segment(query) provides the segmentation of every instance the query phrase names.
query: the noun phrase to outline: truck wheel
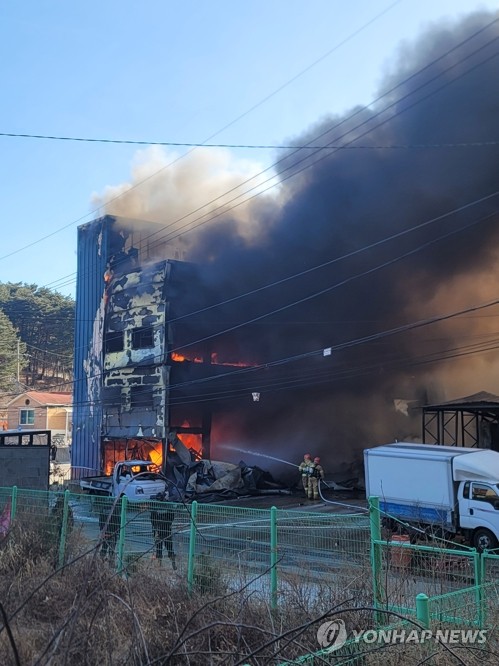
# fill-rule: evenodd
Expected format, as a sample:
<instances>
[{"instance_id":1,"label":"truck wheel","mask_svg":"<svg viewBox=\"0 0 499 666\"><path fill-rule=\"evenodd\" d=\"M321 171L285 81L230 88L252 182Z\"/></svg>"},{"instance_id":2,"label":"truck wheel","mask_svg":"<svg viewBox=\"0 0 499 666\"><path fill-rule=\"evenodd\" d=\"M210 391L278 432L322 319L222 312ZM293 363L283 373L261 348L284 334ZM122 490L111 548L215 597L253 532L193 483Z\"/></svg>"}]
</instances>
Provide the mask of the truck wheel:
<instances>
[{"instance_id":1,"label":"truck wheel","mask_svg":"<svg viewBox=\"0 0 499 666\"><path fill-rule=\"evenodd\" d=\"M474 532L473 537L473 545L479 552L483 552L485 550L493 550L497 548L498 542L495 536L492 532L487 529L483 528L479 528Z\"/></svg>"}]
</instances>

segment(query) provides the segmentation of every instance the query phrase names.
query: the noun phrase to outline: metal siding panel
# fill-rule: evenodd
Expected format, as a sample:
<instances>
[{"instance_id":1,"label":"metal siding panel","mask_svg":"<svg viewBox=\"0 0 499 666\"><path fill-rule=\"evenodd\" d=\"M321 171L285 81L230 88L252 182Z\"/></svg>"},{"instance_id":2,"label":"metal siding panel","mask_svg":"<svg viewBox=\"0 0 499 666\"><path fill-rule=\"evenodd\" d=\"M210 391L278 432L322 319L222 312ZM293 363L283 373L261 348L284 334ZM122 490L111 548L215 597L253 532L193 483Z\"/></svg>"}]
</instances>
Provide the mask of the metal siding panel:
<instances>
[{"instance_id":1,"label":"metal siding panel","mask_svg":"<svg viewBox=\"0 0 499 666\"><path fill-rule=\"evenodd\" d=\"M109 229L114 220L108 216L78 228L78 234L75 342L73 435L72 444L72 473L74 478L87 475L95 471L99 471L101 466L100 438L102 418L102 406L100 398L100 373L102 369L102 353L99 359L92 347L95 321L103 302L105 285L103 277L107 267L109 248ZM102 344L102 335L97 343ZM97 380L92 385L92 376Z\"/></svg>"}]
</instances>

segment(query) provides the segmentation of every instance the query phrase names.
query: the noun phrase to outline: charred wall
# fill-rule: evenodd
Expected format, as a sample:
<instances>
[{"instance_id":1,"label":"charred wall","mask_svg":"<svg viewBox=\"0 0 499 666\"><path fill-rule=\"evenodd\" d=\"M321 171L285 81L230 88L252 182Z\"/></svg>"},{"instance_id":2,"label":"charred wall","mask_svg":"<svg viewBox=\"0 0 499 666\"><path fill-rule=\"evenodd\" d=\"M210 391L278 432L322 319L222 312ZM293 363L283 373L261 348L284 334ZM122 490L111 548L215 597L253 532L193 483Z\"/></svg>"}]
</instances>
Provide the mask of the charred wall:
<instances>
[{"instance_id":1,"label":"charred wall","mask_svg":"<svg viewBox=\"0 0 499 666\"><path fill-rule=\"evenodd\" d=\"M135 437L140 430L143 436L161 439L165 438L168 425L166 402L169 379L169 368L166 363L168 348L168 328L166 324L168 275L169 269L167 262L161 262L146 268L137 268L130 272L115 276L111 274L106 286L102 391L103 413L103 434L108 437L121 438Z\"/></svg>"},{"instance_id":2,"label":"charred wall","mask_svg":"<svg viewBox=\"0 0 499 666\"><path fill-rule=\"evenodd\" d=\"M207 296L196 266L171 259L156 260L166 249L153 243L155 226L142 223L138 232L132 221L108 216L78 228L77 328L75 358L75 386L73 430L73 459L75 477L109 467L112 461L134 451L147 456L147 451L162 452L170 429L202 436L204 450L209 453L211 422L211 406L196 404L197 383L213 373L225 373L224 367L213 370L211 346L205 340L196 340L202 330L197 321L184 317L191 307L202 309ZM177 344L189 357L178 354L177 360L170 354ZM172 383L176 394L176 404L172 405ZM183 349L189 340L189 350Z\"/></svg>"}]
</instances>

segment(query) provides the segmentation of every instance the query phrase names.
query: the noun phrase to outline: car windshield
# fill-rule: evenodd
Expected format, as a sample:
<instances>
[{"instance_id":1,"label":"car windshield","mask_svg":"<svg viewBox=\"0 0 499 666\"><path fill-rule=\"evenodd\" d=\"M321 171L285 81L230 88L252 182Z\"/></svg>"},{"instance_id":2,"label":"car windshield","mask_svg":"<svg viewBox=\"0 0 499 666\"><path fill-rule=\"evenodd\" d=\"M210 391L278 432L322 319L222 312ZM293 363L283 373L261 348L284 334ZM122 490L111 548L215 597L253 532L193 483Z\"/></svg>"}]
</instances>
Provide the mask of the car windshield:
<instances>
[{"instance_id":1,"label":"car windshield","mask_svg":"<svg viewBox=\"0 0 499 666\"><path fill-rule=\"evenodd\" d=\"M122 473L126 475L127 471L135 478L137 475L139 481L157 479L157 466L150 464L151 465L144 464L146 465L133 465L129 467L124 467Z\"/></svg>"}]
</instances>

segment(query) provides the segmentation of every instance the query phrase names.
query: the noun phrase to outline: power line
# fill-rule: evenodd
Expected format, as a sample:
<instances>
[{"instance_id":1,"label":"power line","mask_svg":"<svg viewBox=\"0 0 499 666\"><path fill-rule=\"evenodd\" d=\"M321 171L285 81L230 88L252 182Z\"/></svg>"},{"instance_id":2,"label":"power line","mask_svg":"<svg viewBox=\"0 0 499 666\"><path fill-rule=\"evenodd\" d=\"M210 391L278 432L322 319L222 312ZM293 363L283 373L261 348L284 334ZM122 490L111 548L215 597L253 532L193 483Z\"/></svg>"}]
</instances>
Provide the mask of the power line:
<instances>
[{"instance_id":1,"label":"power line","mask_svg":"<svg viewBox=\"0 0 499 666\"><path fill-rule=\"evenodd\" d=\"M170 232L158 238L155 242L170 242L181 235L194 230L224 215L245 203L261 195L285 181L327 158L330 155L323 156L297 170L290 173L276 182L271 183L285 173L310 160L318 151L311 155L307 155L261 183L255 185L217 207L214 211L208 211L188 222L180 228L172 231L173 235L167 236ZM353 132L370 123L376 118L429 85L456 67L497 41L499 37L495 37L490 40L406 94L391 103L383 109L358 124L327 144L344 138ZM371 102L369 106L373 105L409 81L426 71L499 21L497 17L431 62L409 76ZM295 150L292 154L282 158L265 169L191 212L184 215L142 239L142 244L183 220L200 211L262 175L282 162L287 162L291 156L300 150ZM434 95L447 86L499 54L494 54L453 79L447 82L388 118L369 128L359 136L349 139L346 145L352 144L429 97ZM364 111L363 107L315 137L312 141L322 138ZM256 193L229 207L227 206L255 190L259 190ZM272 183L262 191L262 184Z\"/></svg>"},{"instance_id":2,"label":"power line","mask_svg":"<svg viewBox=\"0 0 499 666\"><path fill-rule=\"evenodd\" d=\"M414 248L405 253L365 271L344 279L319 291L275 309L257 317L223 330L215 334L187 343L172 350L172 352L180 351L184 349L235 330L244 326L251 324L322 295L340 287L354 280L391 265L418 252L422 249L491 218L499 212L497 210L461 228L453 230ZM246 293L242 295L170 320L171 324L186 317L202 313L213 308L230 303L239 299L259 292L271 287L278 285L316 270L333 264L343 259L351 257L426 226L434 223L484 201L499 195L499 191L470 203L404 231L391 236L312 268Z\"/></svg>"},{"instance_id":3,"label":"power line","mask_svg":"<svg viewBox=\"0 0 499 666\"><path fill-rule=\"evenodd\" d=\"M403 259L413 255L425 248L439 241L447 238L454 234L471 227L498 214L497 210L492 213L461 228L442 235L400 255L371 268L344 279L319 291L275 309L269 312L223 330L217 333L190 342L178 347L174 351L178 351L206 341L227 333L232 332L242 327L291 308L316 298L353 281L357 279L371 274L381 269L392 265Z\"/></svg>"},{"instance_id":4,"label":"power line","mask_svg":"<svg viewBox=\"0 0 499 666\"><path fill-rule=\"evenodd\" d=\"M285 306L288 307L290 306ZM190 344L192 344L191 342ZM495 56L494 55L494 57L495 57Z\"/></svg>"},{"instance_id":5,"label":"power line","mask_svg":"<svg viewBox=\"0 0 499 666\"><path fill-rule=\"evenodd\" d=\"M376 15L329 50L274 90L237 117L209 136L203 143L207 143L214 138L235 124L261 106L306 73L330 55L354 38L403 1L401 0L396 0ZM98 213L100 206L73 221L46 235L20 248L0 257L0 260L10 257L41 242ZM135 184L128 189L127 193L139 187L150 180L188 155L198 147L196 146L183 155L175 159L154 173ZM122 193L112 198L108 203L110 203L122 197L126 193Z\"/></svg>"},{"instance_id":6,"label":"power line","mask_svg":"<svg viewBox=\"0 0 499 666\"><path fill-rule=\"evenodd\" d=\"M499 140L438 143L367 145L321 145L307 144L303 145L289 144L260 144L214 143L137 140L81 137L19 133L0 132L0 137L5 137L48 140L53 141L85 142L90 143L135 145L173 147L245 149L266 150L315 150L319 151L328 150L401 150L424 149L461 148L478 147L494 147L499 145Z\"/></svg>"},{"instance_id":7,"label":"power line","mask_svg":"<svg viewBox=\"0 0 499 666\"><path fill-rule=\"evenodd\" d=\"M365 336L331 346L330 347L332 353L357 346L411 330L423 327L431 324L446 320L471 312L475 312L499 304L499 298L491 301L443 315L439 315L400 326L381 332ZM308 352L286 357L275 361L264 363L248 368L241 368L214 376L193 380L179 384L169 386L170 390L208 381L212 381L228 375L244 374L245 373L277 366L315 356L323 356L324 348L322 348Z\"/></svg>"},{"instance_id":8,"label":"power line","mask_svg":"<svg viewBox=\"0 0 499 666\"><path fill-rule=\"evenodd\" d=\"M67 354L63 354L52 351L35 346L23 341L23 344L32 349L42 352L46 354L57 356L62 358L71 359L72 357L73 356Z\"/></svg>"},{"instance_id":9,"label":"power line","mask_svg":"<svg viewBox=\"0 0 499 666\"><path fill-rule=\"evenodd\" d=\"M454 229L450 232L429 241L405 253L361 273L356 274L328 287L303 298L292 302L250 320L245 321L213 334L172 349L170 353L176 352L251 324L329 292L354 280L363 277L416 253L434 243L467 229L488 219L495 215L498 211L494 212L458 229ZM179 317L169 322L173 323L186 317L205 312L210 309L226 304L255 293L335 263L341 260L355 255L422 228L481 203L499 195L499 190L491 194L464 205L411 228L397 233L368 245L307 270L296 274L233 298ZM157 328L164 324L157 324Z\"/></svg>"},{"instance_id":10,"label":"power line","mask_svg":"<svg viewBox=\"0 0 499 666\"><path fill-rule=\"evenodd\" d=\"M268 289L274 287L332 265L345 259L353 257L363 252L373 249L393 240L398 239L408 234L426 227L444 219L450 216L464 211L478 204L489 200L499 195L499 189L497 191L456 208L410 228L396 233L384 238L335 258L281 279L254 289L237 296L225 300L212 305L175 318L170 320L170 324L188 317L203 313L216 307L222 306ZM472 223L472 225L479 223L490 216L485 217Z\"/></svg>"},{"instance_id":11,"label":"power line","mask_svg":"<svg viewBox=\"0 0 499 666\"><path fill-rule=\"evenodd\" d=\"M492 301L487 303L472 307L446 315L439 316L393 329L387 332L362 337L347 343L341 343L330 348L334 351L344 349L361 343L370 342L391 335L409 330L464 314L477 311L491 306L497 304L499 301ZM279 365L319 355L323 353L322 349L303 353L283 358L276 361L263 363L256 366L241 368L212 376L190 381L175 385L170 385L168 389L180 388L184 386L211 381L230 375L236 375L249 372L254 372L261 369L265 369ZM431 241L398 257L356 276L352 276L347 281L371 272L394 262L423 248L456 232L456 230ZM200 342L196 341L168 351L172 353L178 350ZM74 380L71 382L58 383L55 387L73 385L78 382ZM93 380L105 373L101 372L92 376ZM230 329L231 330L252 322L245 322L237 326ZM216 336L207 336L200 341L202 341ZM159 360L163 359L163 354L159 354ZM289 304L283 308L290 307L295 304ZM220 331L217 336L228 331ZM89 378L82 378L78 381L84 381ZM338 283L331 288L338 286L342 283Z\"/></svg>"},{"instance_id":12,"label":"power line","mask_svg":"<svg viewBox=\"0 0 499 666\"><path fill-rule=\"evenodd\" d=\"M183 234L190 232L224 215L244 204L260 196L289 179L294 177L329 157L329 155L322 156L314 161L309 161L317 153L313 153L300 159L269 178L262 183L258 183L245 191L220 205L214 210L220 212L209 211L192 220L181 227L172 231L170 236L166 234L157 240L164 242L170 242ZM434 95L444 88L488 61L498 56L499 51L490 56L451 81L445 83L439 88L429 93L388 118L369 128L358 137L350 138L349 143L356 141L420 103L429 97ZM392 103L376 114L362 122L338 138L342 138L364 125L371 123L373 119L395 106L422 88L431 83L447 72L499 39L499 37L495 37L486 44L456 63L423 84L418 88ZM242 185L248 183L271 168L270 167L228 191L230 192L236 190ZM227 206L255 190L259 191L229 207ZM190 213L163 228L163 230L192 215ZM227 192L201 207L202 208L225 196ZM290 156L287 156L272 166L284 161L288 161ZM307 164L295 171L291 171L303 163ZM159 230L143 241L163 231ZM271 183L267 188L261 189L266 183ZM280 176L290 171L284 178ZM330 132L328 129L322 136ZM279 181L273 182L279 177ZM208 216L212 216L204 220Z\"/></svg>"},{"instance_id":13,"label":"power line","mask_svg":"<svg viewBox=\"0 0 499 666\"><path fill-rule=\"evenodd\" d=\"M331 348L333 357L335 352L361 345L412 330L494 306L499 304L498 299L452 312L416 321L370 335L339 343ZM309 358L323 356L323 348L320 349L258 365L250 368L241 368L219 375L212 376L168 386L168 390L173 390L187 386L211 381L229 376L262 370ZM492 351L498 348L499 340L492 340L488 343L484 342L443 351L441 357L421 356L411 361L409 365L434 362L471 354ZM343 379L365 373L365 368L353 369L349 368L337 374ZM379 369L380 365L385 366L400 363L405 359L391 362L382 361L366 368ZM213 394L211 392L204 401L222 398L212 398L213 395L230 395L231 389ZM271 380L278 385L297 381L287 378L281 379ZM72 405L81 405L101 403L103 401L81 401ZM172 402L173 405L188 404L190 396L186 396L183 402ZM234 393L247 392L249 387L242 387L238 389L234 389ZM65 382L57 385L59 387L76 382ZM478 347L487 343L489 347ZM260 382L257 387L266 386ZM56 387L50 387L43 390L49 390ZM106 406L113 406L112 402ZM18 394L12 393L5 396Z\"/></svg>"},{"instance_id":14,"label":"power line","mask_svg":"<svg viewBox=\"0 0 499 666\"><path fill-rule=\"evenodd\" d=\"M164 235L155 242L170 242L181 235L191 231L227 213L245 203L263 194L277 185L309 168L322 160L324 156L272 184L264 190L259 189L266 183L274 181L277 177L294 168L314 155L303 158L265 181L254 186L211 211L204 213L175 231L176 235ZM386 107L333 140L343 139L351 133L365 125L445 74L451 69L464 62L497 40L497 36L477 49L407 94L391 103ZM498 22L498 17L485 25L428 64L370 102L368 106L375 104L411 80L418 76ZM287 161L293 154L298 153L300 149L296 149L293 153L277 161L262 171L194 210L184 215L141 240L142 244L162 232L219 200L260 176L282 162ZM498 55L496 53L424 97L417 100L413 103L389 118L366 130L363 134L348 141L344 146L348 146L417 104L440 91L444 87L457 80L485 62ZM315 137L312 141L322 138L356 116L363 112L365 108L361 108ZM241 198L256 189L260 191L228 208L227 205ZM65 286L75 280L58 286ZM201 222L208 215L212 216ZM199 221L194 227L190 226ZM214 214L217 210L221 212Z\"/></svg>"},{"instance_id":15,"label":"power line","mask_svg":"<svg viewBox=\"0 0 499 666\"><path fill-rule=\"evenodd\" d=\"M464 211L474 206L499 196L499 190L480 198L405 230L401 231L323 263L295 274L237 296L177 317L169 320L170 325L191 316L204 313L217 307L229 304L233 302L313 272L332 265L342 260L356 256L363 252L380 246L388 242L402 237ZM233 331L248 325L253 324L273 315L329 292L342 286L360 277L365 276L414 254L432 244L468 229L489 219L499 212L498 209L489 214L420 245L405 253L361 273L356 274L299 300L297 300L252 319L222 330L212 335L185 344L169 351L173 353ZM165 324L157 323L152 328L161 328Z\"/></svg>"}]
</instances>

